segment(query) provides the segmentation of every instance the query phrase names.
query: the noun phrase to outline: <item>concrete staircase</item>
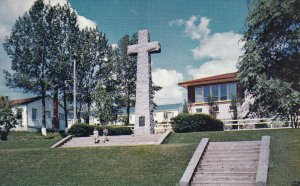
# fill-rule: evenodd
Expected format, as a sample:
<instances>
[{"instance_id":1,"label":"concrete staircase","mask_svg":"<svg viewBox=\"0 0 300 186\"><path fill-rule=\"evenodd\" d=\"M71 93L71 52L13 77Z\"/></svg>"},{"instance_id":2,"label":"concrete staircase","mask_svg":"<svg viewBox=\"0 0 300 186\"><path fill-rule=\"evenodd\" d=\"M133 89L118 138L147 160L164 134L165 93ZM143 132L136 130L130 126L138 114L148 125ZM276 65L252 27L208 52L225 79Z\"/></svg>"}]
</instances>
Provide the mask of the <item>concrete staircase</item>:
<instances>
[{"instance_id":1,"label":"concrete staircase","mask_svg":"<svg viewBox=\"0 0 300 186\"><path fill-rule=\"evenodd\" d=\"M207 185L212 186L216 185L229 186L239 186L237 185L246 186L250 186L256 185L256 174L258 165L260 149L261 141L244 141L240 142L210 142L207 147L202 158L195 171L190 185Z\"/></svg>"},{"instance_id":2,"label":"concrete staircase","mask_svg":"<svg viewBox=\"0 0 300 186\"><path fill-rule=\"evenodd\" d=\"M93 136L87 137L74 137L69 141L61 146L62 147L89 147L110 146L124 146L145 145L153 145L160 144L163 140L168 134L169 133L165 133L163 134L143 135L133 135L113 136L108 136L109 139L110 140L104 143L103 141L103 137L101 136L99 137L100 141L99 143L95 144L94 141Z\"/></svg>"}]
</instances>

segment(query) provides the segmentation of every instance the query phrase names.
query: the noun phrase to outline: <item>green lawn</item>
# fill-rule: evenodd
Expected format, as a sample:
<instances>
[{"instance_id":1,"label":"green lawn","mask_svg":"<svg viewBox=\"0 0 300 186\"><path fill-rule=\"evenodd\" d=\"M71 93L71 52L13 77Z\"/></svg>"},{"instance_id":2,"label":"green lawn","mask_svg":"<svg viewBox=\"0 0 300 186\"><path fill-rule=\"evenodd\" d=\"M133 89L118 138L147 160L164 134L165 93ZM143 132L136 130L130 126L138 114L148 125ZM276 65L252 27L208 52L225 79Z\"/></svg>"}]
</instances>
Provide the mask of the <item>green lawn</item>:
<instances>
[{"instance_id":1,"label":"green lawn","mask_svg":"<svg viewBox=\"0 0 300 186\"><path fill-rule=\"evenodd\" d=\"M258 140L264 135L271 135L271 162L269 174L269 181L270 185L291 185L295 181L300 181L300 130L264 130L262 131L224 132L213 132L173 134L166 140L165 144L157 146L117 147L85 148L69 148L49 149L50 146L60 139L59 137L49 139L45 139L41 136L37 134L19 132L15 132L10 135L8 141L0 142L0 185L177 185L199 141L204 137L208 137L213 141L252 140Z\"/></svg>"}]
</instances>

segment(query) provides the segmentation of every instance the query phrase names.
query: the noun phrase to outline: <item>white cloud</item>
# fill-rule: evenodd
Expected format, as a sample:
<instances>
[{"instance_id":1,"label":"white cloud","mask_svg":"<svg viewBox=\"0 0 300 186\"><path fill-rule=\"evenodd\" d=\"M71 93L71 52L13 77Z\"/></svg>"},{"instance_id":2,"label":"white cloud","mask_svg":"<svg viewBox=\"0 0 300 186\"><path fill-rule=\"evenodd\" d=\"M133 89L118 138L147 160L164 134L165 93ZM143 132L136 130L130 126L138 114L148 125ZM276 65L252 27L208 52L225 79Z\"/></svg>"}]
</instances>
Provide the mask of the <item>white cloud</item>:
<instances>
[{"instance_id":1,"label":"white cloud","mask_svg":"<svg viewBox=\"0 0 300 186\"><path fill-rule=\"evenodd\" d=\"M86 18L86 17L79 15L77 15L77 19L78 23L80 29L83 29L87 27L96 28L97 25L96 22L95 22L91 20Z\"/></svg>"},{"instance_id":2,"label":"white cloud","mask_svg":"<svg viewBox=\"0 0 300 186\"><path fill-rule=\"evenodd\" d=\"M194 40L199 39L205 39L210 32L210 30L208 27L210 21L211 20L205 17L201 17L199 21L198 22L198 17L193 15L187 20L179 19L170 21L169 24L170 26L174 25L179 26L184 25L185 27L185 31L184 31L186 35L187 36Z\"/></svg>"},{"instance_id":3,"label":"white cloud","mask_svg":"<svg viewBox=\"0 0 300 186\"><path fill-rule=\"evenodd\" d=\"M230 59L237 60L238 56L242 55L243 54L242 49L243 45L239 40L241 39L242 35L231 32L225 32L223 33L216 33L211 36L210 36L205 40L200 41L200 45L194 49L191 51L193 51L193 55L195 59L211 58L216 59Z\"/></svg>"},{"instance_id":4,"label":"white cloud","mask_svg":"<svg viewBox=\"0 0 300 186\"><path fill-rule=\"evenodd\" d=\"M217 75L227 73L235 72L237 71L236 66L236 61L228 59L225 59L221 60L211 60L205 63L198 68L190 67L192 66L187 66L186 71L187 69L188 74L189 74L194 78L192 79L196 79L204 77Z\"/></svg>"},{"instance_id":5,"label":"white cloud","mask_svg":"<svg viewBox=\"0 0 300 186\"><path fill-rule=\"evenodd\" d=\"M162 87L162 89L155 94L155 96L154 101L158 104L164 104L181 103L183 102L184 96L183 91L184 93L184 89L178 86L178 83L183 81L183 75L180 73L174 70L169 70L158 68L153 71L152 75L152 79L154 84Z\"/></svg>"},{"instance_id":6,"label":"white cloud","mask_svg":"<svg viewBox=\"0 0 300 186\"><path fill-rule=\"evenodd\" d=\"M199 44L196 48L192 49L192 53L195 60L206 60L200 67L196 67L188 66L186 69L188 74L192 75L194 79L209 76L232 72L236 72L236 64L238 61L239 56L243 55L243 44L240 40L242 35L235 33L231 31L229 32L215 33L211 35L210 32L209 25L210 19L203 17L200 18L195 16L192 16L187 20L180 19L169 22L170 25L185 26L184 33L194 40L198 40ZM199 23L197 26L197 21Z\"/></svg>"},{"instance_id":7,"label":"white cloud","mask_svg":"<svg viewBox=\"0 0 300 186\"><path fill-rule=\"evenodd\" d=\"M5 36L9 35L11 28L15 22L18 17L23 15L26 11L28 11L35 1L36 0L1 0L0 13L0 41L2 41L3 40ZM77 14L78 16L78 23L80 28L90 27L95 28L97 24L93 21L82 16ZM50 2L51 5L55 5L59 3L61 5L65 5L68 1L66 0L45 0L45 4L46 3Z\"/></svg>"}]
</instances>

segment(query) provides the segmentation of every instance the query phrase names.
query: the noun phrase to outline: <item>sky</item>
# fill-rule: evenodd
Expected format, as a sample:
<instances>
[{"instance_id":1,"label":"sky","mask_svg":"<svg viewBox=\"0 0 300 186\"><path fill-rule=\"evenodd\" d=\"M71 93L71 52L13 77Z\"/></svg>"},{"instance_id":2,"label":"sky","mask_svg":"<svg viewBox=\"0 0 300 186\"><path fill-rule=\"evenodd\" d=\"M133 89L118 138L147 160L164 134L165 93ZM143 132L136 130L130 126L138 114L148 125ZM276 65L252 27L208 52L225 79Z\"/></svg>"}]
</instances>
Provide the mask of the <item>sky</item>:
<instances>
[{"instance_id":1,"label":"sky","mask_svg":"<svg viewBox=\"0 0 300 186\"><path fill-rule=\"evenodd\" d=\"M108 39L109 43L115 46L120 38L127 34L131 35L139 30L148 29L150 33L150 37L151 41L159 41L161 45L161 53L157 54L152 54L152 77L154 84L164 87L155 95L155 101L159 104L163 104L182 103L186 96L187 90L178 86L179 82L236 71L236 64L239 58L243 53L243 44L241 38L245 28L245 21L248 12L247 5L247 0L153 0L69 0L71 7L77 12L78 18L78 23L80 28L89 27L98 27L100 31L104 32ZM18 16L22 16L33 4L34 0L0 0L0 95L6 95L13 99L29 97L34 96L31 94L24 94L21 90L11 89L5 86L5 81L2 70L10 70L10 60L3 48L2 44L5 37L9 35L12 27ZM62 4L67 2L67 0L45 0L45 2L53 4L59 3Z\"/></svg>"}]
</instances>

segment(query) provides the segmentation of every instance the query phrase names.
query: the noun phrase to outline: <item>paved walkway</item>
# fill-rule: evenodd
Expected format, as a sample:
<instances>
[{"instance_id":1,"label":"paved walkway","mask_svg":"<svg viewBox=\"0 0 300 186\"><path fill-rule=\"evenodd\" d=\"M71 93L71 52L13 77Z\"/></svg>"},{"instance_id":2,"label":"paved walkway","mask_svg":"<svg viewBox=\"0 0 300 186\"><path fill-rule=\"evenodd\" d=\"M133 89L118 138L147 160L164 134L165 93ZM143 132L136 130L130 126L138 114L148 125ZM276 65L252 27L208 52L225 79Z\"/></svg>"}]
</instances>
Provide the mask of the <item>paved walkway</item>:
<instances>
[{"instance_id":1,"label":"paved walkway","mask_svg":"<svg viewBox=\"0 0 300 186\"><path fill-rule=\"evenodd\" d=\"M160 144L167 135L167 133L163 133L165 134L157 134L141 136L132 135L112 136L108 136L109 139L110 140L104 143L103 141L103 137L101 135L100 140L101 141L97 144L94 143L94 140L92 136L88 137L74 137L69 141L60 147L89 147L110 146L125 146L146 145L155 145Z\"/></svg>"}]
</instances>

